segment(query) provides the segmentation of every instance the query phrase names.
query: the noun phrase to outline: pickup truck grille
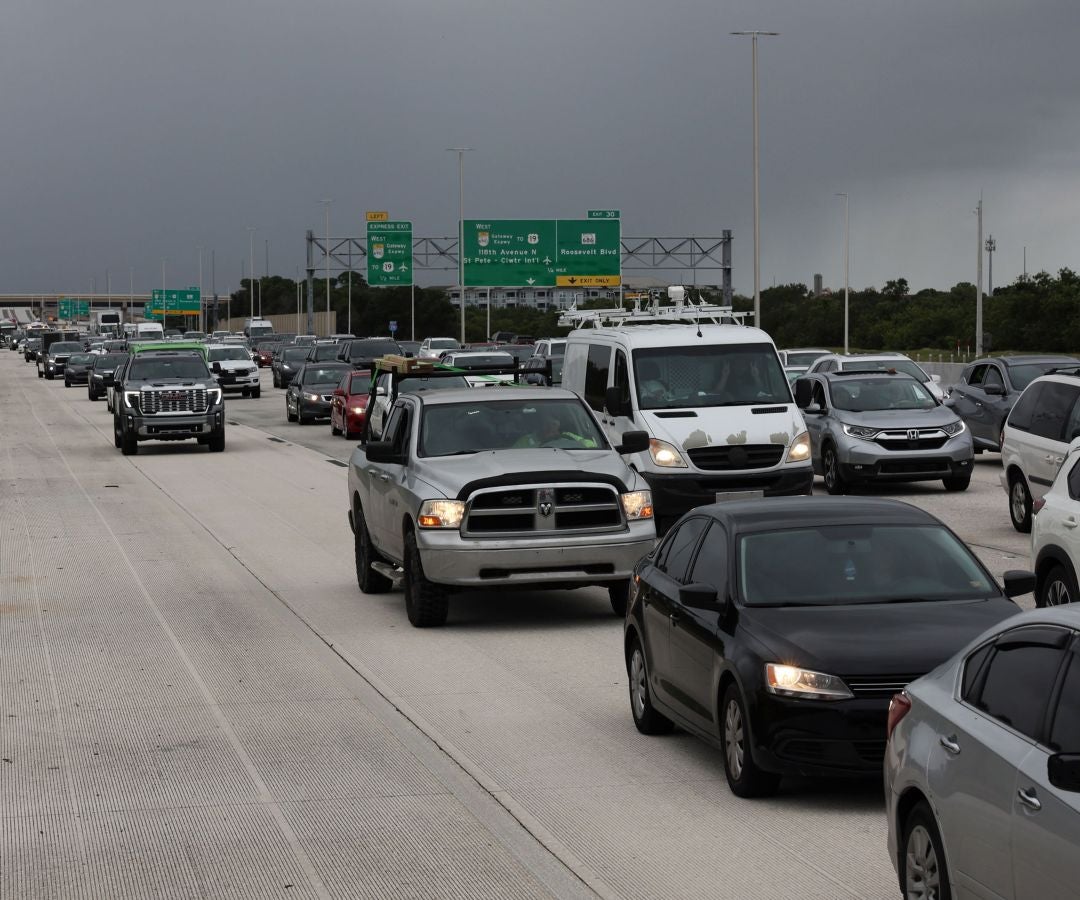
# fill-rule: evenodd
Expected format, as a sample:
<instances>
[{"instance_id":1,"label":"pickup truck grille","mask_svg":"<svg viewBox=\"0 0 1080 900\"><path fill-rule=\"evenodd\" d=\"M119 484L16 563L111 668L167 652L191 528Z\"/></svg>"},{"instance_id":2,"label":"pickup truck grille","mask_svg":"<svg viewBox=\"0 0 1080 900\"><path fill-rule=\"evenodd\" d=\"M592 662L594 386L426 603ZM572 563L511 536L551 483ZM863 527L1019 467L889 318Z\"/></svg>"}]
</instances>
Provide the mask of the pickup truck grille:
<instances>
[{"instance_id":1,"label":"pickup truck grille","mask_svg":"<svg viewBox=\"0 0 1080 900\"><path fill-rule=\"evenodd\" d=\"M604 532L621 530L624 526L618 493L611 486L591 484L558 484L549 486L531 485L483 490L473 494L467 505L461 533L472 536L492 536L553 533L559 534Z\"/></svg>"},{"instance_id":2,"label":"pickup truck grille","mask_svg":"<svg viewBox=\"0 0 1080 900\"><path fill-rule=\"evenodd\" d=\"M201 413L208 409L206 389L176 388L174 389L146 390L140 391L140 412L145 415Z\"/></svg>"}]
</instances>

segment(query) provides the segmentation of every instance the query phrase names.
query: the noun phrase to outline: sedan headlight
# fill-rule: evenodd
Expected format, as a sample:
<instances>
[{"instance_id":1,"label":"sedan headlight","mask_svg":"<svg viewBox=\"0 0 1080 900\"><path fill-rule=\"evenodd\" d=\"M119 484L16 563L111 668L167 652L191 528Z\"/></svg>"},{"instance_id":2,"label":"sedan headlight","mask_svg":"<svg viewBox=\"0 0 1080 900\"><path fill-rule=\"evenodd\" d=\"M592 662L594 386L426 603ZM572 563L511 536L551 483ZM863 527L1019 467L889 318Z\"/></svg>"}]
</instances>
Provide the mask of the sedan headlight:
<instances>
[{"instance_id":1,"label":"sedan headlight","mask_svg":"<svg viewBox=\"0 0 1080 900\"><path fill-rule=\"evenodd\" d=\"M139 398L139 391L124 391L124 403L127 408L135 408L135 405Z\"/></svg>"},{"instance_id":2,"label":"sedan headlight","mask_svg":"<svg viewBox=\"0 0 1080 900\"><path fill-rule=\"evenodd\" d=\"M456 500L427 500L422 503L418 517L418 522L421 528L446 528L455 529L460 527L464 514L465 502Z\"/></svg>"},{"instance_id":3,"label":"sedan headlight","mask_svg":"<svg viewBox=\"0 0 1080 900\"><path fill-rule=\"evenodd\" d=\"M624 514L627 520L640 520L653 518L653 508L651 491L647 490L622 493L620 498Z\"/></svg>"},{"instance_id":4,"label":"sedan headlight","mask_svg":"<svg viewBox=\"0 0 1080 900\"><path fill-rule=\"evenodd\" d=\"M853 694L841 678L831 675L803 669L798 667L776 663L767 663L765 667L765 684L767 692L784 697L824 700L852 699Z\"/></svg>"},{"instance_id":5,"label":"sedan headlight","mask_svg":"<svg viewBox=\"0 0 1080 900\"><path fill-rule=\"evenodd\" d=\"M879 429L865 426L851 425L844 425L843 430L846 435L860 439L867 440L873 440L878 433Z\"/></svg>"},{"instance_id":6,"label":"sedan headlight","mask_svg":"<svg viewBox=\"0 0 1080 900\"><path fill-rule=\"evenodd\" d=\"M942 426L941 430L951 437L961 434L965 429L965 423L961 420Z\"/></svg>"},{"instance_id":7,"label":"sedan headlight","mask_svg":"<svg viewBox=\"0 0 1080 900\"><path fill-rule=\"evenodd\" d=\"M677 449L671 444L663 440L651 439L649 446L649 451L654 464L660 467L674 467L687 468L686 463Z\"/></svg>"},{"instance_id":8,"label":"sedan headlight","mask_svg":"<svg viewBox=\"0 0 1080 900\"><path fill-rule=\"evenodd\" d=\"M310 401L316 402L320 400L320 395L313 393L304 393L304 398Z\"/></svg>"},{"instance_id":9,"label":"sedan headlight","mask_svg":"<svg viewBox=\"0 0 1080 900\"><path fill-rule=\"evenodd\" d=\"M804 461L810 459L811 453L811 447L810 438L808 432L804 431L796 436L789 448L787 454L787 460L791 462Z\"/></svg>"},{"instance_id":10,"label":"sedan headlight","mask_svg":"<svg viewBox=\"0 0 1080 900\"><path fill-rule=\"evenodd\" d=\"M207 395L210 405L215 405L221 401L223 394L221 387L215 388L207 388Z\"/></svg>"}]
</instances>

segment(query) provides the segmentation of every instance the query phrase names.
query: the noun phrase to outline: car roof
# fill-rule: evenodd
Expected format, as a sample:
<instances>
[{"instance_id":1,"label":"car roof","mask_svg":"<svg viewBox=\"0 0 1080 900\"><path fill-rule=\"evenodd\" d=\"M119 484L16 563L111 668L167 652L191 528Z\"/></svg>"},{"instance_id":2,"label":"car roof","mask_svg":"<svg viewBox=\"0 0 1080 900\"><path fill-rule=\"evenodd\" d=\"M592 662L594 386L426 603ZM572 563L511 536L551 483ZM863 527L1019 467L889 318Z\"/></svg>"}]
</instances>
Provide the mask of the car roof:
<instances>
[{"instance_id":1,"label":"car roof","mask_svg":"<svg viewBox=\"0 0 1080 900\"><path fill-rule=\"evenodd\" d=\"M424 405L437 405L459 403L493 402L500 400L522 398L526 400L540 398L545 399L576 400L580 402L580 398L571 391L560 388L549 388L536 386L520 389L510 386L501 387L495 386L484 388L462 388L412 393L408 395L418 397Z\"/></svg>"},{"instance_id":2,"label":"car roof","mask_svg":"<svg viewBox=\"0 0 1080 900\"><path fill-rule=\"evenodd\" d=\"M1071 604L1052 607L1039 608L1021 611L1005 620L993 629L996 633L1007 631L1019 626L1042 624L1059 625L1075 629L1080 629L1080 604Z\"/></svg>"},{"instance_id":3,"label":"car roof","mask_svg":"<svg viewBox=\"0 0 1080 900\"><path fill-rule=\"evenodd\" d=\"M722 502L700 507L695 512L709 515L723 522L735 533L778 530L819 525L874 524L941 525L940 521L928 512L903 502L884 498L824 497L774 497Z\"/></svg>"},{"instance_id":4,"label":"car roof","mask_svg":"<svg viewBox=\"0 0 1080 900\"><path fill-rule=\"evenodd\" d=\"M1011 355L996 357L983 357L972 362L968 366L972 366L994 362L999 362L1009 366L1053 362L1076 363L1080 364L1080 359L1063 354L1061 355Z\"/></svg>"},{"instance_id":5,"label":"car roof","mask_svg":"<svg viewBox=\"0 0 1080 900\"><path fill-rule=\"evenodd\" d=\"M831 383L850 383L854 377L876 380L884 380L905 379L922 384L913 376L905 372L873 370L861 371L857 369L852 369L847 371L835 372L816 372L809 376L823 378Z\"/></svg>"},{"instance_id":6,"label":"car roof","mask_svg":"<svg viewBox=\"0 0 1080 900\"><path fill-rule=\"evenodd\" d=\"M627 345L636 348L667 348L694 345L763 343L772 344L772 339L765 331L750 326L679 323L675 324L645 324L620 327L576 329L567 336L568 342L585 342L596 339Z\"/></svg>"}]
</instances>

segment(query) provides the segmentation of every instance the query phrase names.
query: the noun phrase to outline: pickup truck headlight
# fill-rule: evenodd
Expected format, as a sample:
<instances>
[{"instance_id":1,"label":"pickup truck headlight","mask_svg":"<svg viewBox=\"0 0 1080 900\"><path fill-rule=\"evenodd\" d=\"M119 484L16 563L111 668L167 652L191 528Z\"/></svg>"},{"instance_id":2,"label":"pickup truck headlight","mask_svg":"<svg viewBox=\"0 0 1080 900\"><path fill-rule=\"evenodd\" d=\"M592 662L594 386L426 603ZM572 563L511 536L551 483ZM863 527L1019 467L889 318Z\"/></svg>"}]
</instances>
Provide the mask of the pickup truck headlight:
<instances>
[{"instance_id":1,"label":"pickup truck headlight","mask_svg":"<svg viewBox=\"0 0 1080 900\"><path fill-rule=\"evenodd\" d=\"M418 522L421 528L447 528L456 529L460 527L464 514L465 502L456 500L427 500L422 503L418 517Z\"/></svg>"},{"instance_id":2,"label":"pickup truck headlight","mask_svg":"<svg viewBox=\"0 0 1080 900\"><path fill-rule=\"evenodd\" d=\"M668 442L656 439L651 439L649 447L649 452L654 464L660 467L672 467L687 468L686 463L677 449Z\"/></svg>"},{"instance_id":3,"label":"pickup truck headlight","mask_svg":"<svg viewBox=\"0 0 1080 900\"><path fill-rule=\"evenodd\" d=\"M941 430L951 437L957 436L965 430L965 423L960 419L959 421L942 426Z\"/></svg>"},{"instance_id":4,"label":"pickup truck headlight","mask_svg":"<svg viewBox=\"0 0 1080 900\"><path fill-rule=\"evenodd\" d=\"M765 667L765 685L768 692L785 697L824 700L852 699L853 694L841 678L836 676L803 669L798 667L776 663L767 663Z\"/></svg>"},{"instance_id":5,"label":"pickup truck headlight","mask_svg":"<svg viewBox=\"0 0 1080 900\"><path fill-rule=\"evenodd\" d=\"M808 432L804 431L796 436L789 448L787 454L787 460L790 462L804 461L810 459L811 453L811 444Z\"/></svg>"},{"instance_id":6,"label":"pickup truck headlight","mask_svg":"<svg viewBox=\"0 0 1080 900\"><path fill-rule=\"evenodd\" d=\"M207 396L210 406L215 405L221 401L222 397L222 389L219 387L215 388L207 388Z\"/></svg>"},{"instance_id":7,"label":"pickup truck headlight","mask_svg":"<svg viewBox=\"0 0 1080 900\"><path fill-rule=\"evenodd\" d=\"M843 430L846 435L860 439L867 440L873 440L878 433L879 429L865 426L849 425L844 425Z\"/></svg>"},{"instance_id":8,"label":"pickup truck headlight","mask_svg":"<svg viewBox=\"0 0 1080 900\"><path fill-rule=\"evenodd\" d=\"M126 407L130 409L135 408L135 405L139 397L139 391L124 391L124 403Z\"/></svg>"},{"instance_id":9,"label":"pickup truck headlight","mask_svg":"<svg viewBox=\"0 0 1080 900\"><path fill-rule=\"evenodd\" d=\"M653 518L653 508L651 491L644 490L625 493L620 495L623 512L628 521Z\"/></svg>"}]
</instances>

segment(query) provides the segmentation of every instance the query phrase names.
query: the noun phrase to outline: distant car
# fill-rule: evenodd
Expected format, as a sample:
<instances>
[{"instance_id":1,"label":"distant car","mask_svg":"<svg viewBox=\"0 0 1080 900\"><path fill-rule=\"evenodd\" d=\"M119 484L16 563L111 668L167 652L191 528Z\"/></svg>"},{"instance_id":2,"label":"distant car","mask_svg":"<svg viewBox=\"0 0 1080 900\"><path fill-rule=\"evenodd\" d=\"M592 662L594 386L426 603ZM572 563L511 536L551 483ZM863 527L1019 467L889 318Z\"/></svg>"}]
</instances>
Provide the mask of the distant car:
<instances>
[{"instance_id":1,"label":"distant car","mask_svg":"<svg viewBox=\"0 0 1080 900\"><path fill-rule=\"evenodd\" d=\"M998 898L1004 900L1067 900L1080 892L1080 607L1022 612L990 628L936 670L908 685L889 705L885 774L888 850L904 898Z\"/></svg>"},{"instance_id":2,"label":"distant car","mask_svg":"<svg viewBox=\"0 0 1080 900\"><path fill-rule=\"evenodd\" d=\"M65 387L70 387L75 384L88 384L90 372L97 354L82 353L80 354L72 354L66 361L63 374Z\"/></svg>"},{"instance_id":3,"label":"distant car","mask_svg":"<svg viewBox=\"0 0 1080 900\"><path fill-rule=\"evenodd\" d=\"M498 350L511 354L519 363L523 363L534 356L534 350L535 348L533 344L519 344L513 343L500 346Z\"/></svg>"},{"instance_id":4,"label":"distant car","mask_svg":"<svg viewBox=\"0 0 1080 900\"><path fill-rule=\"evenodd\" d=\"M817 359L831 354L831 351L824 349L813 349L800 348L796 349L777 350L783 367L801 367L805 372Z\"/></svg>"},{"instance_id":5,"label":"distant car","mask_svg":"<svg viewBox=\"0 0 1080 900\"><path fill-rule=\"evenodd\" d=\"M95 356L88 380L88 399L94 402L109 391L114 382L114 371L129 358L126 353L111 352L101 355Z\"/></svg>"},{"instance_id":6,"label":"distant car","mask_svg":"<svg viewBox=\"0 0 1080 900\"><path fill-rule=\"evenodd\" d=\"M306 364L309 346L284 345L274 359L272 365L272 378L274 387L286 389L300 368Z\"/></svg>"},{"instance_id":7,"label":"distant car","mask_svg":"<svg viewBox=\"0 0 1080 900\"><path fill-rule=\"evenodd\" d=\"M421 343L417 357L424 359L438 359L444 351L461 349L461 344L455 339L447 337L437 337L435 338L427 338Z\"/></svg>"},{"instance_id":8,"label":"distant car","mask_svg":"<svg viewBox=\"0 0 1080 900\"><path fill-rule=\"evenodd\" d=\"M922 383L938 401L944 400L946 394L940 385L940 377L936 375L931 376L910 358L898 353L852 355L828 354L820 357L811 364L805 374L814 374L841 371L884 371L893 370L910 375Z\"/></svg>"},{"instance_id":9,"label":"distant car","mask_svg":"<svg viewBox=\"0 0 1080 900\"><path fill-rule=\"evenodd\" d=\"M227 393L232 392L258 399L261 394L261 382L258 367L251 359L249 354L243 347L225 344L208 347L207 360L220 387Z\"/></svg>"},{"instance_id":10,"label":"distant car","mask_svg":"<svg viewBox=\"0 0 1080 900\"><path fill-rule=\"evenodd\" d=\"M306 425L318 418L329 418L331 414L331 406L334 390L351 367L347 364L335 362L309 363L300 367L287 389L285 401L288 421Z\"/></svg>"},{"instance_id":11,"label":"distant car","mask_svg":"<svg viewBox=\"0 0 1080 900\"><path fill-rule=\"evenodd\" d=\"M1031 575L1007 579L1004 593L971 549L935 517L913 506L886 499L801 497L738 500L699 507L685 514L634 571L623 643L633 721L642 734L660 734L677 724L719 749L730 790L742 798L774 793L783 775L881 777L889 701L893 694L942 663L986 628L1014 615L1019 610L1009 597L1030 590Z\"/></svg>"},{"instance_id":12,"label":"distant car","mask_svg":"<svg viewBox=\"0 0 1080 900\"><path fill-rule=\"evenodd\" d=\"M1077 575L1080 570L1080 536L1077 532L1077 525L1080 521L1080 437L1071 442L1065 461L1059 469L1054 481L1043 497L1032 504L1031 555L1037 581L1035 595L1037 607L1047 607L1080 602L1080 591Z\"/></svg>"},{"instance_id":13,"label":"distant car","mask_svg":"<svg viewBox=\"0 0 1080 900\"><path fill-rule=\"evenodd\" d=\"M42 341L41 337L30 337L25 339L24 350L24 361L27 362L36 360L41 347Z\"/></svg>"},{"instance_id":14,"label":"distant car","mask_svg":"<svg viewBox=\"0 0 1080 900\"><path fill-rule=\"evenodd\" d=\"M206 333L200 331L191 330L184 332L184 339L194 341L205 341L207 337Z\"/></svg>"},{"instance_id":15,"label":"distant car","mask_svg":"<svg viewBox=\"0 0 1080 900\"><path fill-rule=\"evenodd\" d=\"M500 383L512 383L515 379L516 360L510 353L497 351L487 352L453 351L445 354L441 361L442 365L452 368L460 369L466 372L481 369L501 369L510 370L503 374L464 375L470 386L474 387Z\"/></svg>"},{"instance_id":16,"label":"distant car","mask_svg":"<svg viewBox=\"0 0 1080 900\"><path fill-rule=\"evenodd\" d=\"M965 491L970 484L974 455L971 435L954 411L938 403L920 382L906 374L884 372L863 374L843 372L804 376L795 382L794 394L811 438L811 457L815 473L823 476L827 492L840 495L858 483L941 480L948 491Z\"/></svg>"},{"instance_id":17,"label":"distant car","mask_svg":"<svg viewBox=\"0 0 1080 900\"><path fill-rule=\"evenodd\" d=\"M531 345L535 344L535 338L529 335L516 334L511 342L513 345Z\"/></svg>"},{"instance_id":18,"label":"distant car","mask_svg":"<svg viewBox=\"0 0 1080 900\"><path fill-rule=\"evenodd\" d=\"M271 366L273 359L273 351L279 342L260 341L252 351L252 356L253 360L259 368L267 367Z\"/></svg>"},{"instance_id":19,"label":"distant car","mask_svg":"<svg viewBox=\"0 0 1080 900\"><path fill-rule=\"evenodd\" d=\"M504 331L496 331L491 337L491 341L498 343L512 343L516 335L514 332Z\"/></svg>"},{"instance_id":20,"label":"distant car","mask_svg":"<svg viewBox=\"0 0 1080 900\"><path fill-rule=\"evenodd\" d=\"M80 354L85 352L81 341L55 341L44 350L37 354L36 361L38 376L50 380L63 373L68 358L73 354Z\"/></svg>"},{"instance_id":21,"label":"distant car","mask_svg":"<svg viewBox=\"0 0 1080 900\"><path fill-rule=\"evenodd\" d=\"M952 388L946 404L953 408L970 430L977 450L1000 451L1005 420L1021 394L1034 379L1055 369L1080 367L1080 359L1062 356L1004 356L977 360L965 368L960 379Z\"/></svg>"},{"instance_id":22,"label":"distant car","mask_svg":"<svg viewBox=\"0 0 1080 900\"><path fill-rule=\"evenodd\" d=\"M408 357L417 357L421 346L421 342L413 341L398 341L402 354Z\"/></svg>"},{"instance_id":23,"label":"distant car","mask_svg":"<svg viewBox=\"0 0 1080 900\"><path fill-rule=\"evenodd\" d=\"M346 373L333 392L331 403L330 424L332 435L342 435L347 439L354 439L362 433L365 420L370 388L371 372L367 370L354 370Z\"/></svg>"},{"instance_id":24,"label":"distant car","mask_svg":"<svg viewBox=\"0 0 1080 900\"><path fill-rule=\"evenodd\" d=\"M347 362L359 369L371 369L376 359L388 355L400 355L400 348L396 341L388 338L367 338L354 340L339 345L341 349L338 358L344 362Z\"/></svg>"},{"instance_id":25,"label":"distant car","mask_svg":"<svg viewBox=\"0 0 1080 900\"><path fill-rule=\"evenodd\" d=\"M535 356L544 358L560 356L564 356L566 349L566 339L540 339L535 344L533 352Z\"/></svg>"},{"instance_id":26,"label":"distant car","mask_svg":"<svg viewBox=\"0 0 1080 900\"><path fill-rule=\"evenodd\" d=\"M306 358L308 362L336 361L338 359L340 350L339 345L335 342L318 342L309 348L308 354Z\"/></svg>"}]
</instances>

